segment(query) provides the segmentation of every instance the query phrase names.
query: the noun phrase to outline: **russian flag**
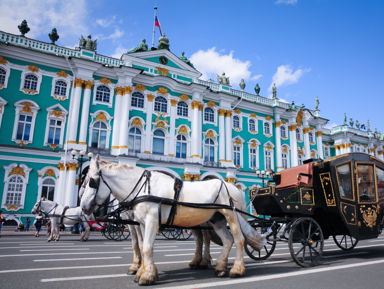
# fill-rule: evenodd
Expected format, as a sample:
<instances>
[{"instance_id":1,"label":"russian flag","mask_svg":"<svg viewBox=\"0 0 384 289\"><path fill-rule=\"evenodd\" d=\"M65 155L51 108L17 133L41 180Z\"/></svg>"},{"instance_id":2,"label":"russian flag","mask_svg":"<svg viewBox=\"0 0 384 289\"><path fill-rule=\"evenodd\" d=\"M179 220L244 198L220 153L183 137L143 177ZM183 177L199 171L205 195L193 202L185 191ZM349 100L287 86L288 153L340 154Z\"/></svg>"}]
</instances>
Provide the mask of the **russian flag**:
<instances>
[{"instance_id":1,"label":"russian flag","mask_svg":"<svg viewBox=\"0 0 384 289\"><path fill-rule=\"evenodd\" d=\"M162 33L160 23L158 20L157 16L155 16L155 20L154 25L159 28L160 34L162 37Z\"/></svg>"}]
</instances>

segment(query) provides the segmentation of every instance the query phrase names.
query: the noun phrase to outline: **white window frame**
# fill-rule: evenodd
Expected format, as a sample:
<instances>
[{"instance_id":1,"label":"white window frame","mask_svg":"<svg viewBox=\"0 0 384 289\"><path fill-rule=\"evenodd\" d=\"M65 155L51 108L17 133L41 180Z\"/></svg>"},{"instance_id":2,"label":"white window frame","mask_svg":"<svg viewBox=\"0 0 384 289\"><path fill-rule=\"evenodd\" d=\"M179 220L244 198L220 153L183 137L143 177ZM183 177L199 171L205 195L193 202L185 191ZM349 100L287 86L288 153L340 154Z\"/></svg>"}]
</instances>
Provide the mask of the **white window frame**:
<instances>
[{"instance_id":1,"label":"white window frame","mask_svg":"<svg viewBox=\"0 0 384 289\"><path fill-rule=\"evenodd\" d=\"M54 200L57 200L57 195L56 197L57 190L59 171L56 167L51 166L47 166L38 171L38 192L36 201L40 199L41 198L43 181L48 178L50 178L54 179L55 183ZM55 175L53 176L45 176L46 171L48 171L49 170L53 170L55 173Z\"/></svg>"},{"instance_id":2,"label":"white window frame","mask_svg":"<svg viewBox=\"0 0 384 289\"><path fill-rule=\"evenodd\" d=\"M130 147L128 145L128 153L130 154L141 153L143 151L144 139L144 130L138 126L130 126L128 130L128 142L129 144L130 130L134 128L135 128L139 130L140 132L140 139L141 137L140 143L140 147L138 152L136 152L130 151ZM134 135L137 136L137 134Z\"/></svg>"},{"instance_id":3,"label":"white window frame","mask_svg":"<svg viewBox=\"0 0 384 289\"><path fill-rule=\"evenodd\" d=\"M167 97L163 95L157 95L153 100L153 113L168 114L169 114L170 106L169 101ZM166 110L165 112L163 111L156 111L155 109L156 103L156 99L158 98L163 98L167 101L165 102L166 106Z\"/></svg>"},{"instance_id":4,"label":"white window frame","mask_svg":"<svg viewBox=\"0 0 384 289\"><path fill-rule=\"evenodd\" d=\"M281 148L281 154L282 166L285 170L283 163L283 154L286 154L287 158L286 157L287 164L287 168L290 168L291 167L290 156L290 149L288 145L282 145ZM284 152L285 148L288 151Z\"/></svg>"},{"instance_id":5,"label":"white window frame","mask_svg":"<svg viewBox=\"0 0 384 289\"><path fill-rule=\"evenodd\" d=\"M274 145L270 142L266 142L268 143L265 143L263 148L264 148L263 152L264 164L264 169L267 170L267 165L266 167L267 162L266 161L267 157L266 152L270 151L271 163L271 168L269 168L273 171L275 170L274 159ZM271 146L271 148L269 149L266 147Z\"/></svg>"},{"instance_id":6,"label":"white window frame","mask_svg":"<svg viewBox=\"0 0 384 289\"><path fill-rule=\"evenodd\" d=\"M4 69L6 73L4 83L2 86L0 83L0 90L6 88L7 88L8 84L8 80L10 75L10 68L8 64L8 61L7 64L0 64L0 68Z\"/></svg>"},{"instance_id":7,"label":"white window frame","mask_svg":"<svg viewBox=\"0 0 384 289\"><path fill-rule=\"evenodd\" d=\"M215 138L211 137L205 137L203 141L203 162L211 162L210 160L206 161L205 159L206 151L206 143L205 143L207 139L211 139L213 142L213 146L214 150L213 155L214 153L214 161L212 162L217 162L217 142Z\"/></svg>"},{"instance_id":8,"label":"white window frame","mask_svg":"<svg viewBox=\"0 0 384 289\"><path fill-rule=\"evenodd\" d=\"M189 145L188 136L189 135L185 134L178 133L177 135L176 133L175 140L175 158L180 159L185 159L185 160L189 158ZM177 153L177 144L178 142L185 143L186 147L186 156L185 158L181 158L180 156L180 158L176 157ZM179 135L185 137L185 141L181 140L183 141L178 140L177 138Z\"/></svg>"},{"instance_id":9,"label":"white window frame","mask_svg":"<svg viewBox=\"0 0 384 289\"><path fill-rule=\"evenodd\" d=\"M248 120L248 131L252 134L257 134L258 132L258 122L257 118L251 117L249 117ZM253 120L255 124L255 130L251 130L250 125L250 121Z\"/></svg>"},{"instance_id":10,"label":"white window frame","mask_svg":"<svg viewBox=\"0 0 384 289\"><path fill-rule=\"evenodd\" d=\"M330 157L331 155L331 147L327 145L324 145L323 148L324 148L323 155L324 153L324 158L326 159ZM329 153L326 153L327 152Z\"/></svg>"},{"instance_id":11,"label":"white window frame","mask_svg":"<svg viewBox=\"0 0 384 289\"><path fill-rule=\"evenodd\" d=\"M249 165L248 163L249 168L253 169L259 169L260 167L260 156L259 152L260 148L260 143L259 141L255 139L251 139L248 143L248 151L249 155L248 160L249 158ZM254 168L251 165L251 154L250 150L252 149L255 149L256 151L256 167ZM255 141L256 142L256 146L254 147L252 147L252 145Z\"/></svg>"},{"instance_id":12,"label":"white window frame","mask_svg":"<svg viewBox=\"0 0 384 289\"><path fill-rule=\"evenodd\" d=\"M303 142L304 140L304 136L303 131L301 127L297 127L295 131L296 136L296 141L299 142ZM299 139L297 136L298 136L298 132L300 137Z\"/></svg>"},{"instance_id":13,"label":"white window frame","mask_svg":"<svg viewBox=\"0 0 384 289\"><path fill-rule=\"evenodd\" d=\"M203 124L211 124L215 126L217 126L217 111L216 107L214 107L204 106L202 113L202 116ZM213 113L213 122L209 121L206 121L205 118L205 110L209 108L210 109L212 109Z\"/></svg>"},{"instance_id":14,"label":"white window frame","mask_svg":"<svg viewBox=\"0 0 384 289\"><path fill-rule=\"evenodd\" d=\"M280 135L282 139L287 140L288 138L289 133L288 126L286 124L282 124L280 127ZM285 136L282 135L281 130L283 127L285 130Z\"/></svg>"},{"instance_id":15,"label":"white window frame","mask_svg":"<svg viewBox=\"0 0 384 289\"><path fill-rule=\"evenodd\" d=\"M48 143L49 134L50 120L54 119L56 120L60 120L62 121L60 133L60 141L58 146L62 148L63 143L66 117L68 113L61 105L55 105L48 108L47 109L47 119L45 133L44 146L47 146L52 145ZM51 112L56 110L60 110L63 114L60 116L55 116L51 114Z\"/></svg>"},{"instance_id":16,"label":"white window frame","mask_svg":"<svg viewBox=\"0 0 384 289\"><path fill-rule=\"evenodd\" d=\"M233 114L232 117L232 126L234 130L238 132L241 131L242 131L242 116L239 114ZM239 127L237 128L234 127L234 118L237 117L238 117L239 123Z\"/></svg>"},{"instance_id":17,"label":"white window frame","mask_svg":"<svg viewBox=\"0 0 384 289\"><path fill-rule=\"evenodd\" d=\"M7 105L7 101L5 100L1 97L0 98L0 127L1 129L2 119L4 114L5 106Z\"/></svg>"},{"instance_id":18,"label":"white window frame","mask_svg":"<svg viewBox=\"0 0 384 289\"><path fill-rule=\"evenodd\" d=\"M58 100L64 100L69 98L69 94L71 89L71 81L69 77L65 78L61 77L54 77L52 80L51 96L55 99ZM57 81L61 81L65 82L67 86L66 90L66 94L64 96L60 95L56 95L55 92L56 83Z\"/></svg>"},{"instance_id":19,"label":"white window frame","mask_svg":"<svg viewBox=\"0 0 384 289\"><path fill-rule=\"evenodd\" d=\"M147 104L146 100L147 98L143 91L137 90L136 90L131 94L130 105L130 110L138 110L145 111L146 107L146 102ZM133 94L135 93L141 93L139 94L143 95L143 107L132 106L132 102Z\"/></svg>"},{"instance_id":20,"label":"white window frame","mask_svg":"<svg viewBox=\"0 0 384 289\"><path fill-rule=\"evenodd\" d=\"M33 142L34 129L36 120L37 111L40 109L38 105L34 102L30 100L20 100L14 104L15 106L15 115L13 132L12 137L12 141L16 142L17 143L24 142L22 143L28 144ZM25 141L17 140L16 141L16 137L18 125L20 114L24 114L28 115L28 114L32 116L31 128L31 132L29 138L30 139ZM24 106L22 103L23 103L26 102L33 104L32 105L28 107L31 108L31 112L22 112L22 110Z\"/></svg>"},{"instance_id":21,"label":"white window frame","mask_svg":"<svg viewBox=\"0 0 384 289\"><path fill-rule=\"evenodd\" d=\"M114 96L115 89L115 85L111 83L109 84L103 83L99 81L95 81L95 84L93 90L93 103L94 105L97 104L105 105L109 107L112 107ZM109 103L96 100L96 98L97 88L101 86L105 86L109 88L110 92Z\"/></svg>"},{"instance_id":22,"label":"white window frame","mask_svg":"<svg viewBox=\"0 0 384 289\"><path fill-rule=\"evenodd\" d=\"M168 138L168 133L166 129L160 128L154 128L151 135L151 151L153 155L160 156L167 156L168 154L168 147L169 143ZM156 130L160 130L163 131L164 135L164 154L154 154L153 151L154 137L155 137L154 133Z\"/></svg>"},{"instance_id":23,"label":"white window frame","mask_svg":"<svg viewBox=\"0 0 384 289\"><path fill-rule=\"evenodd\" d=\"M298 165L302 165L305 158L305 155L303 154L298 153Z\"/></svg>"},{"instance_id":24,"label":"white window frame","mask_svg":"<svg viewBox=\"0 0 384 289\"><path fill-rule=\"evenodd\" d=\"M310 144L314 145L316 142L315 138L315 134L314 131L309 131L308 134L308 136ZM312 142L311 139L311 135L312 137Z\"/></svg>"},{"instance_id":25,"label":"white window frame","mask_svg":"<svg viewBox=\"0 0 384 289\"><path fill-rule=\"evenodd\" d=\"M110 147L110 138L112 129L111 126L111 121L113 118L107 112L102 110L99 110L91 114L92 120L89 126L88 131L88 146L91 147L92 141L92 130L95 122L99 121L97 118L97 116L101 113L102 113L106 116L106 120L103 121L107 124L107 127L106 146L104 149L109 149Z\"/></svg>"},{"instance_id":26,"label":"white window frame","mask_svg":"<svg viewBox=\"0 0 384 289\"><path fill-rule=\"evenodd\" d=\"M21 193L20 208L19 206L17 210L23 209L24 208L25 200L26 190L28 183L29 178L29 174L32 169L23 164L19 164L13 163L7 166L3 166L4 170L5 170L4 179L3 194L2 203L1 207L6 209L7 208L5 203L8 191L8 186L10 179L13 175L9 176L9 175L15 167L20 167L23 169L24 175L17 175L20 176L23 180L23 187Z\"/></svg>"},{"instance_id":27,"label":"white window frame","mask_svg":"<svg viewBox=\"0 0 384 289\"><path fill-rule=\"evenodd\" d=\"M240 165L236 166L235 164L236 167L240 168L244 167L243 149L244 145L244 140L239 137L235 137L237 138L232 139L232 159L234 164L234 159L235 147L239 147L240 149L239 154L240 152ZM240 140L241 142L241 144L236 144L235 142Z\"/></svg>"},{"instance_id":28,"label":"white window frame","mask_svg":"<svg viewBox=\"0 0 384 289\"><path fill-rule=\"evenodd\" d=\"M189 106L188 102L181 100L180 102L179 100L176 106L176 117L179 118L189 119L190 115L191 114L189 110ZM187 116L181 115L178 114L178 107L180 103L185 103L187 106Z\"/></svg>"},{"instance_id":29,"label":"white window frame","mask_svg":"<svg viewBox=\"0 0 384 289\"><path fill-rule=\"evenodd\" d=\"M265 120L263 123L263 134L268 137L272 137L273 135L273 128L272 123L271 121ZM270 132L269 135L267 132L266 134L265 128L265 124L269 124L269 128Z\"/></svg>"},{"instance_id":30,"label":"white window frame","mask_svg":"<svg viewBox=\"0 0 384 289\"><path fill-rule=\"evenodd\" d=\"M21 76L20 86L19 90L26 94L33 95L39 94L42 80L42 74L40 69L36 72L32 72L26 68L22 71ZM37 83L36 90L34 91L28 91L24 89L25 77L28 75L35 75L37 78Z\"/></svg>"}]
</instances>

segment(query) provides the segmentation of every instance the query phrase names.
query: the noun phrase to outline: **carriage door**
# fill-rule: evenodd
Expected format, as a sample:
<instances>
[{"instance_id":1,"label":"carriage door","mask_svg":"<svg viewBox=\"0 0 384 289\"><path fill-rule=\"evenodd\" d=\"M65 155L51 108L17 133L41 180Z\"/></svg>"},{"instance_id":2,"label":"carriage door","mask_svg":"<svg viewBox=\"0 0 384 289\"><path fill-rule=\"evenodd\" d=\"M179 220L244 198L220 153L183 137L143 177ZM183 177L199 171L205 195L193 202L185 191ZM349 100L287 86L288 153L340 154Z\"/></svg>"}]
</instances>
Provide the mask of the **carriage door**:
<instances>
[{"instance_id":1,"label":"carriage door","mask_svg":"<svg viewBox=\"0 0 384 289\"><path fill-rule=\"evenodd\" d=\"M355 165L357 195L358 201L358 222L359 232L360 236L368 237L376 237L378 233L379 227L377 225L379 208L378 203L378 198L376 188L375 168L373 163L356 162Z\"/></svg>"}]
</instances>

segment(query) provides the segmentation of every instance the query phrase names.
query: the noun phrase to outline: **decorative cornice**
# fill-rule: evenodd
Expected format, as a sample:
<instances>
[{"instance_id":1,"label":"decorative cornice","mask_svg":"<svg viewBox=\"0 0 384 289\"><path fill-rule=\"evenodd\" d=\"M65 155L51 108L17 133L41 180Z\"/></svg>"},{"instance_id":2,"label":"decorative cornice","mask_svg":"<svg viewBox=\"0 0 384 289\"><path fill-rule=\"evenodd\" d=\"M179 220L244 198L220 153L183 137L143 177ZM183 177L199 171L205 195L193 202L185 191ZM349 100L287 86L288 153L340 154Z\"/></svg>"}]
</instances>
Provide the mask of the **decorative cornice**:
<instances>
[{"instance_id":1,"label":"decorative cornice","mask_svg":"<svg viewBox=\"0 0 384 289\"><path fill-rule=\"evenodd\" d=\"M61 71L56 72L56 75L60 77L64 77L64 78L68 77L68 75L65 71L61 70Z\"/></svg>"},{"instance_id":2,"label":"decorative cornice","mask_svg":"<svg viewBox=\"0 0 384 289\"><path fill-rule=\"evenodd\" d=\"M163 87L160 87L157 89L158 93L163 94L168 94L168 89Z\"/></svg>"},{"instance_id":3,"label":"decorative cornice","mask_svg":"<svg viewBox=\"0 0 384 289\"><path fill-rule=\"evenodd\" d=\"M211 102L210 100L207 104L207 106L212 108L215 107L216 107L216 106L215 102L211 100Z\"/></svg>"},{"instance_id":4,"label":"decorative cornice","mask_svg":"<svg viewBox=\"0 0 384 289\"><path fill-rule=\"evenodd\" d=\"M99 112L96 117L96 120L99 121L106 121L107 119L106 115L102 112Z\"/></svg>"},{"instance_id":5,"label":"decorative cornice","mask_svg":"<svg viewBox=\"0 0 384 289\"><path fill-rule=\"evenodd\" d=\"M180 99L184 101L188 101L190 98L187 96L189 95L183 94L179 96Z\"/></svg>"},{"instance_id":6,"label":"decorative cornice","mask_svg":"<svg viewBox=\"0 0 384 289\"><path fill-rule=\"evenodd\" d=\"M145 91L146 89L146 87L142 84L136 84L135 87L135 89L141 91Z\"/></svg>"},{"instance_id":7,"label":"decorative cornice","mask_svg":"<svg viewBox=\"0 0 384 289\"><path fill-rule=\"evenodd\" d=\"M100 82L107 85L111 84L112 82L110 79L106 78L102 78L98 80L100 81L98 82Z\"/></svg>"},{"instance_id":8,"label":"decorative cornice","mask_svg":"<svg viewBox=\"0 0 384 289\"><path fill-rule=\"evenodd\" d=\"M28 68L29 71L34 72L38 72L39 70L39 68L37 66L33 65L29 65Z\"/></svg>"},{"instance_id":9,"label":"decorative cornice","mask_svg":"<svg viewBox=\"0 0 384 289\"><path fill-rule=\"evenodd\" d=\"M169 74L169 70L165 68L160 67L156 67L157 70L164 76L168 75Z\"/></svg>"},{"instance_id":10,"label":"decorative cornice","mask_svg":"<svg viewBox=\"0 0 384 289\"><path fill-rule=\"evenodd\" d=\"M24 177L25 177L25 173L23 168L21 167L14 167L10 172L8 175L8 176L15 175L20 175Z\"/></svg>"}]
</instances>

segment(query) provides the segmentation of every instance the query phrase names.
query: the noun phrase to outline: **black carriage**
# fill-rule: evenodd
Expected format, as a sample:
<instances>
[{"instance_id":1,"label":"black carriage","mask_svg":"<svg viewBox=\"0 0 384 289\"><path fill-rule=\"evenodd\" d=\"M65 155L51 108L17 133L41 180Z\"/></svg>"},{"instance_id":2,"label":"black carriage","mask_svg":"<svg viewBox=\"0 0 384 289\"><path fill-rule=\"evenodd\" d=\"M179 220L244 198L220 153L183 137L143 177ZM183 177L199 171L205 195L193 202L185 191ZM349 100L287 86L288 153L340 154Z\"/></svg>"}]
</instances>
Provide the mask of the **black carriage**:
<instances>
[{"instance_id":1,"label":"black carriage","mask_svg":"<svg viewBox=\"0 0 384 289\"><path fill-rule=\"evenodd\" d=\"M253 226L261 232L266 234L268 242L261 251L256 251L246 245L246 252L252 258L258 260L267 258L273 253L277 241L288 241L291 256L297 264L303 267L313 266L319 263L323 250L324 240L332 236L337 246L344 250L350 250L354 248L359 240L374 238L378 237L381 232L383 225L384 193L384 162L372 156L361 153L351 153L324 160L308 160L302 165L287 169L274 175L273 180L267 187L251 192L252 203L259 217L252 221Z\"/></svg>"}]
</instances>

